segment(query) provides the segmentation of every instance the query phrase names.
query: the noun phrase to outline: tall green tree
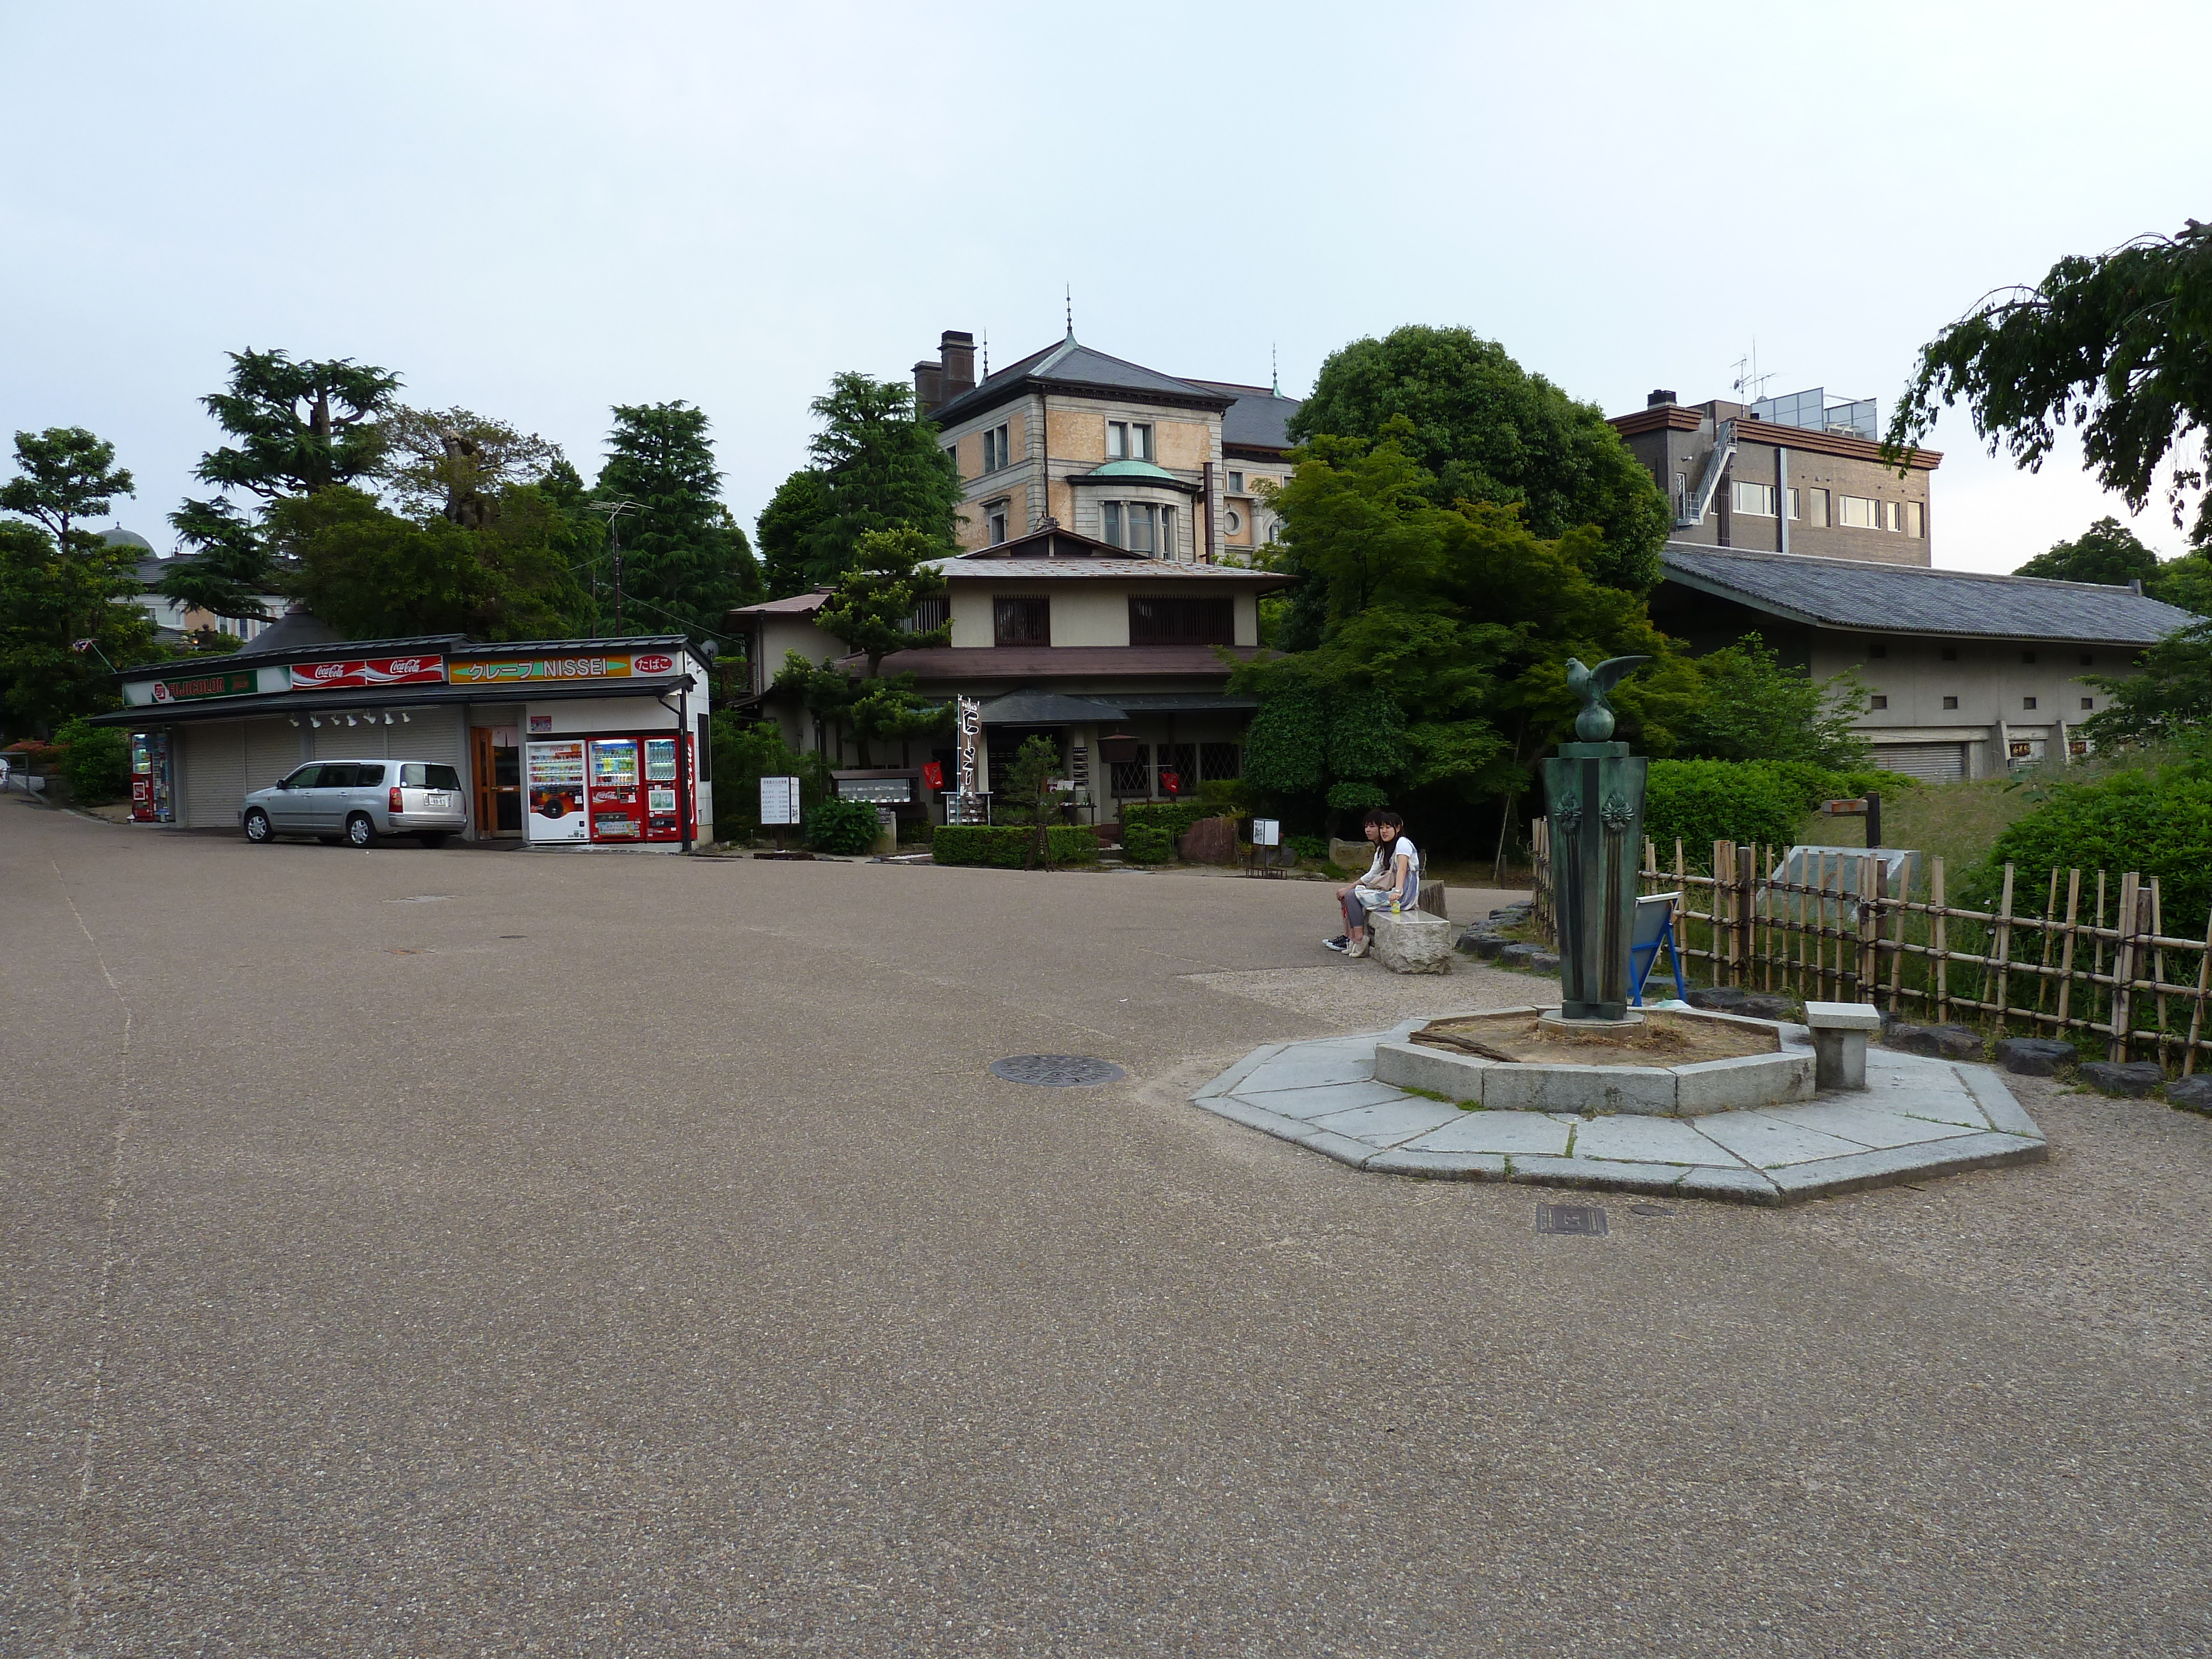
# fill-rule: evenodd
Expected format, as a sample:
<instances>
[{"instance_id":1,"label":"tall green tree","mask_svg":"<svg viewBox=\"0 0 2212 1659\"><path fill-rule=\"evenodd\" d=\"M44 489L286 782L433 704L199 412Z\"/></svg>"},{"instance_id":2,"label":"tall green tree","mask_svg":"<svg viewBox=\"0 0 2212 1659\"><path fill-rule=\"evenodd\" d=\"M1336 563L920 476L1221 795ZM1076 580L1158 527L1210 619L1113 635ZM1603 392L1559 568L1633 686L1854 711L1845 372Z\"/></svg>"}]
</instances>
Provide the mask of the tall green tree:
<instances>
[{"instance_id":1,"label":"tall green tree","mask_svg":"<svg viewBox=\"0 0 2212 1659\"><path fill-rule=\"evenodd\" d=\"M1522 524L1518 504L1435 504L1433 482L1393 434L1379 444L1315 440L1278 495L1284 545L1274 562L1301 574L1297 606L1311 623L1311 637L1283 654L1240 667L1231 683L1262 700L1248 738L1247 775L1257 788L1340 811L1401 799L1425 813L1447 842L1469 842L1469 807L1527 790L1527 765L1571 719L1577 702L1565 683L1565 659L1645 653L1662 659L1661 671L1622 688L1614 702L1648 752L1672 753L1678 724L1700 695L1694 677L1649 623L1639 594L1601 582L1594 572L1611 570L1602 535L1588 526L1546 540Z\"/></svg>"},{"instance_id":2,"label":"tall green tree","mask_svg":"<svg viewBox=\"0 0 2212 1659\"><path fill-rule=\"evenodd\" d=\"M488 500L484 524L472 528L434 512L417 522L388 511L365 491L341 485L275 503L269 513L270 540L283 559L284 587L343 637L361 640L460 631L487 641L580 635L592 619L590 599L571 568L576 551L571 519L544 492L532 485L516 485Z\"/></svg>"},{"instance_id":3,"label":"tall green tree","mask_svg":"<svg viewBox=\"0 0 2212 1659\"><path fill-rule=\"evenodd\" d=\"M1863 765L1869 748L1856 725L1868 709L1868 693L1850 671L1824 682L1814 681L1808 672L1784 666L1759 635L1753 633L1694 660L1703 694L1681 712L1675 723L1676 755L1683 757L1738 761L1802 762L1832 769Z\"/></svg>"},{"instance_id":4,"label":"tall green tree","mask_svg":"<svg viewBox=\"0 0 2212 1659\"><path fill-rule=\"evenodd\" d=\"M47 734L72 717L114 708L120 700L109 667L129 665L157 656L152 621L137 602L135 548L108 545L95 537L72 529L72 549L65 552L42 525L0 519L0 712L11 735Z\"/></svg>"},{"instance_id":5,"label":"tall green tree","mask_svg":"<svg viewBox=\"0 0 2212 1659\"><path fill-rule=\"evenodd\" d=\"M418 519L434 514L469 528L480 528L489 520L501 491L537 481L565 460L558 446L501 421L459 408L430 411L396 406L382 423L387 452L383 476L386 489L404 513Z\"/></svg>"},{"instance_id":6,"label":"tall green tree","mask_svg":"<svg viewBox=\"0 0 2212 1659\"><path fill-rule=\"evenodd\" d=\"M34 520L50 532L57 546L67 552L92 538L75 526L82 519L107 514L113 497L134 494L133 479L127 471L115 467L115 447L84 428L51 428L37 434L20 430L14 434L17 476L0 484L0 509Z\"/></svg>"},{"instance_id":7,"label":"tall green tree","mask_svg":"<svg viewBox=\"0 0 2212 1659\"><path fill-rule=\"evenodd\" d=\"M1433 505L1448 507L1458 501L1519 507L1525 528L1539 540L1553 540L1592 526L1603 538L1589 553L1591 577L1613 586L1640 592L1656 583L1670 519L1664 495L1593 404L1577 402L1543 377L1527 372L1498 344L1463 328L1405 325L1382 337L1358 340L1332 354L1289 426L1292 438L1305 441L1325 434L1379 443L1395 419L1407 422L1395 433L1401 450L1427 477L1424 488Z\"/></svg>"},{"instance_id":8,"label":"tall green tree","mask_svg":"<svg viewBox=\"0 0 2212 1659\"><path fill-rule=\"evenodd\" d=\"M831 514L830 493L825 473L809 466L789 474L756 521L757 541L768 598L781 599L809 591L817 582L807 547L808 538Z\"/></svg>"},{"instance_id":9,"label":"tall green tree","mask_svg":"<svg viewBox=\"0 0 2212 1659\"><path fill-rule=\"evenodd\" d=\"M2013 575L2112 586L2126 586L2132 580L2154 580L2160 563L2155 554L2117 519L2107 514L2073 540L2058 542L2013 571Z\"/></svg>"},{"instance_id":10,"label":"tall green tree","mask_svg":"<svg viewBox=\"0 0 2212 1659\"><path fill-rule=\"evenodd\" d=\"M2083 676L2084 681L2105 694L2105 706L2080 725L2081 733L2100 749L2177 738L2212 726L2212 622L2204 622L2172 634L2142 653L2136 673L2125 677Z\"/></svg>"},{"instance_id":11,"label":"tall green tree","mask_svg":"<svg viewBox=\"0 0 2212 1659\"><path fill-rule=\"evenodd\" d=\"M835 376L830 391L811 406L823 427L810 444L814 471L820 475L818 512L801 538L801 566L809 585L833 580L854 564L862 536L871 532L907 527L921 533L936 553L952 554L963 490L956 465L942 446L936 426L916 414L911 386L849 372ZM786 480L798 506L806 488Z\"/></svg>"},{"instance_id":12,"label":"tall green tree","mask_svg":"<svg viewBox=\"0 0 2212 1659\"><path fill-rule=\"evenodd\" d=\"M718 496L722 475L716 467L705 412L679 400L651 405L617 406L609 452L593 495L602 509L631 502L635 509L616 516L612 532L620 546L622 608L619 617L608 561L600 562L601 625L634 635L682 630L696 639L718 634L728 610L761 597L760 571L745 537Z\"/></svg>"},{"instance_id":13,"label":"tall green tree","mask_svg":"<svg viewBox=\"0 0 2212 1659\"><path fill-rule=\"evenodd\" d=\"M174 565L158 586L165 597L223 616L258 618L265 615L256 597L276 587L272 554L258 509L278 500L374 479L383 467L386 441L380 420L390 412L399 382L397 374L349 360L296 361L283 351L232 353L229 387L201 400L232 441L204 454L194 471L198 479L226 493L207 500L186 500L169 521L198 556ZM258 500L244 509L227 494L235 489Z\"/></svg>"},{"instance_id":14,"label":"tall green tree","mask_svg":"<svg viewBox=\"0 0 2212 1659\"><path fill-rule=\"evenodd\" d=\"M915 626L918 611L924 600L945 599L950 585L942 573L924 562L937 552L921 532L903 526L866 532L860 538L854 565L837 579L816 618L818 626L866 659L869 678L879 677L883 658L895 652L948 646L952 636L950 621L927 630Z\"/></svg>"},{"instance_id":15,"label":"tall green tree","mask_svg":"<svg viewBox=\"0 0 2212 1659\"><path fill-rule=\"evenodd\" d=\"M2189 521L2188 498L2197 495L2192 535L2201 546L2212 539L2212 497L2202 489L2212 465L2212 226L2191 220L2174 236L2145 235L2100 255L2063 258L2035 285L2004 289L1985 298L1926 345L1887 434L1887 457L1896 460L1933 427L1940 410L1963 398L1992 454L2008 449L2020 467L2037 471L2068 427L2080 429L2087 469L2137 513L2148 504L2168 465L2166 494L2177 527Z\"/></svg>"}]
</instances>

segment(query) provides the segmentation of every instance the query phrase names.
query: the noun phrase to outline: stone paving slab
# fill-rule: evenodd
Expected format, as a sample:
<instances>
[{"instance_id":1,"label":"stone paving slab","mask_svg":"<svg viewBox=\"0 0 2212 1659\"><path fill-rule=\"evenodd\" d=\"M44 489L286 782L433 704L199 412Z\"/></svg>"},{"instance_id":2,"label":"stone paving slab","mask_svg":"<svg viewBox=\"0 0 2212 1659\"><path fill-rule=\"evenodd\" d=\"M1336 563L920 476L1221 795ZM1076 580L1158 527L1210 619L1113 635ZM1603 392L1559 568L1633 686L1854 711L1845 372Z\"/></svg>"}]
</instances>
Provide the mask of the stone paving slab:
<instances>
[{"instance_id":1,"label":"stone paving slab","mask_svg":"<svg viewBox=\"0 0 2212 1659\"><path fill-rule=\"evenodd\" d=\"M2047 1151L2042 1133L1992 1067L1887 1052L1870 1053L1867 1091L1829 1091L1806 1102L1684 1117L1604 1112L1605 1091L1594 1086L1583 1099L1544 1100L1545 1110L1464 1109L1374 1079L1376 1046L1402 1040L1423 1021L1413 1018L1383 1031L1259 1048L1197 1091L1194 1105L1365 1171L1431 1179L1488 1180L1773 1205L1871 1187L2040 1160ZM1783 1026L1785 1044L1802 1043L1803 1028Z\"/></svg>"}]
</instances>

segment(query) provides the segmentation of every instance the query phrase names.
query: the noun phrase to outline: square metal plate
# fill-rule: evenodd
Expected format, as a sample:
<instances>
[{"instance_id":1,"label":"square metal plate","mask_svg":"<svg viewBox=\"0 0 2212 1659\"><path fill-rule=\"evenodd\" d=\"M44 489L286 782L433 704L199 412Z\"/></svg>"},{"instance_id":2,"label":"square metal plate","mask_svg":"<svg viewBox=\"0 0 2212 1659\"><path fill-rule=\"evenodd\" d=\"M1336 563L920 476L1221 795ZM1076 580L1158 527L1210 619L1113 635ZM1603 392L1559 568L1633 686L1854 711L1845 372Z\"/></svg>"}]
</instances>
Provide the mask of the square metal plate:
<instances>
[{"instance_id":1,"label":"square metal plate","mask_svg":"<svg viewBox=\"0 0 2212 1659\"><path fill-rule=\"evenodd\" d=\"M1537 1233L1590 1237L1607 1236L1607 1227L1604 1209L1595 1206L1557 1205L1538 1205L1536 1228Z\"/></svg>"}]
</instances>

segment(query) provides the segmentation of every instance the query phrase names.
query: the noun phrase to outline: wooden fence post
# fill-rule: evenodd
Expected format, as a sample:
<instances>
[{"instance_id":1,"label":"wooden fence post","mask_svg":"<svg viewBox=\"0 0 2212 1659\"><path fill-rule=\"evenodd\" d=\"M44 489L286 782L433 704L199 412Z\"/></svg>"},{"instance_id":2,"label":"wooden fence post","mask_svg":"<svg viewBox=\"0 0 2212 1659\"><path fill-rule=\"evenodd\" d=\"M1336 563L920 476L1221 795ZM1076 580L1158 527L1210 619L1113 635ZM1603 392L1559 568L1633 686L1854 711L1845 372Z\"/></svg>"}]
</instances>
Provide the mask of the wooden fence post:
<instances>
[{"instance_id":1,"label":"wooden fence post","mask_svg":"<svg viewBox=\"0 0 2212 1659\"><path fill-rule=\"evenodd\" d=\"M1742 969L1737 982L1748 988L1752 981L1748 969L1753 943L1755 908L1753 901L1754 882L1754 850L1749 848L1739 848L1736 851L1739 907L1737 919L1737 959Z\"/></svg>"},{"instance_id":2,"label":"wooden fence post","mask_svg":"<svg viewBox=\"0 0 2212 1659\"><path fill-rule=\"evenodd\" d=\"M2009 960L2011 940L2014 879L2014 866L2008 861L2004 866L1996 936L1996 953L1997 969L1996 985L1996 1014L1997 1031L2002 1034L2008 1006Z\"/></svg>"},{"instance_id":3,"label":"wooden fence post","mask_svg":"<svg viewBox=\"0 0 2212 1659\"><path fill-rule=\"evenodd\" d=\"M1714 884L1712 897L1713 922L1713 983L1717 986L1734 985L1734 932L1732 899L1735 865L1733 842L1715 841L1711 854Z\"/></svg>"},{"instance_id":4,"label":"wooden fence post","mask_svg":"<svg viewBox=\"0 0 2212 1659\"><path fill-rule=\"evenodd\" d=\"M2054 1035L2063 1040L2069 1026L2070 999L2078 934L2078 913L2081 886L2081 872L2077 868L2069 871L2067 902ZM2090 1004L2094 1010L2094 995Z\"/></svg>"},{"instance_id":5,"label":"wooden fence post","mask_svg":"<svg viewBox=\"0 0 2212 1659\"><path fill-rule=\"evenodd\" d=\"M2114 951L2107 1059L2117 1062L2127 1060L2133 1000L2132 981L2135 977L2135 923L2140 879L2136 872L2123 873L2115 924L2119 935Z\"/></svg>"},{"instance_id":6,"label":"wooden fence post","mask_svg":"<svg viewBox=\"0 0 2212 1659\"><path fill-rule=\"evenodd\" d=\"M1861 860L1857 939L1857 968L1853 1000L1876 1001L1880 983L1878 947L1881 904L1887 895L1887 867L1882 859L1870 855Z\"/></svg>"},{"instance_id":7,"label":"wooden fence post","mask_svg":"<svg viewBox=\"0 0 2212 1659\"><path fill-rule=\"evenodd\" d=\"M2158 1023L2155 1053L2162 1068L2166 1064L2168 1042L2168 1005L2166 994L2160 988L2154 991ZM2152 875L2149 890L2150 933L2154 941L2164 936L2159 877ZM2163 947L2153 943L2151 978L2155 988L2166 982L2165 952Z\"/></svg>"},{"instance_id":8,"label":"wooden fence post","mask_svg":"<svg viewBox=\"0 0 2212 1659\"><path fill-rule=\"evenodd\" d=\"M2204 949L2202 956L2183 1063L2183 1076L2193 1075L2194 1062L2203 1028L2208 993L2212 991L2212 916L2208 916Z\"/></svg>"},{"instance_id":9,"label":"wooden fence post","mask_svg":"<svg viewBox=\"0 0 2212 1659\"><path fill-rule=\"evenodd\" d=\"M1931 859L1931 885L1930 902L1932 957L1935 978L1935 1012L1936 1024L1948 1023L1949 1004L1948 984L1948 939L1944 862L1940 856Z\"/></svg>"}]
</instances>

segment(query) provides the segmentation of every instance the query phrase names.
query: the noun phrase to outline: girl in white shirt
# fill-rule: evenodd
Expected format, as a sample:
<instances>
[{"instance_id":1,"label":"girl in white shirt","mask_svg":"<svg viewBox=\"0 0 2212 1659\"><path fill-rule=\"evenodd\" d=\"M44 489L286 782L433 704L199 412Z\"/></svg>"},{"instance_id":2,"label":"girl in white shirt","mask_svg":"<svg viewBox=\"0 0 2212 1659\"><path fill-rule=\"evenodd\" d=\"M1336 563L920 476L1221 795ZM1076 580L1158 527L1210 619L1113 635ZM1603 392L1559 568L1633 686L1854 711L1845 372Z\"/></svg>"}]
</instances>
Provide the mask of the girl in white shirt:
<instances>
[{"instance_id":1,"label":"girl in white shirt","mask_svg":"<svg viewBox=\"0 0 2212 1659\"><path fill-rule=\"evenodd\" d=\"M1346 933L1323 941L1327 948L1353 957L1364 956L1370 942L1365 920L1370 911L1395 906L1402 911L1413 909L1419 891L1419 854L1405 831L1403 817L1390 809L1375 809L1367 815L1364 832L1376 848L1368 872L1352 885L1337 890L1346 924Z\"/></svg>"}]
</instances>

